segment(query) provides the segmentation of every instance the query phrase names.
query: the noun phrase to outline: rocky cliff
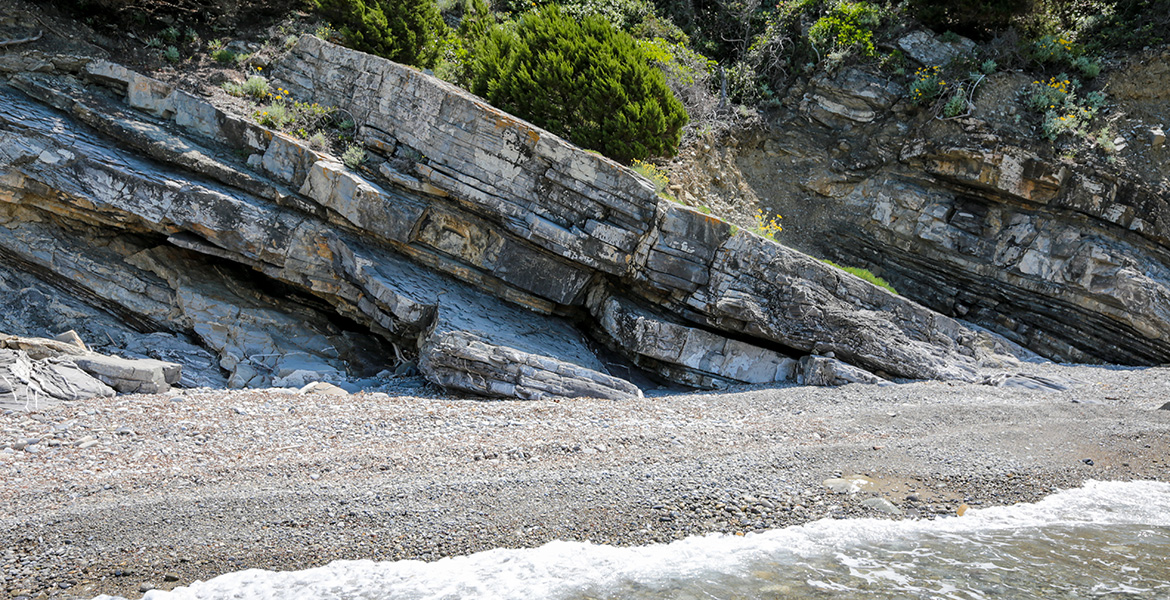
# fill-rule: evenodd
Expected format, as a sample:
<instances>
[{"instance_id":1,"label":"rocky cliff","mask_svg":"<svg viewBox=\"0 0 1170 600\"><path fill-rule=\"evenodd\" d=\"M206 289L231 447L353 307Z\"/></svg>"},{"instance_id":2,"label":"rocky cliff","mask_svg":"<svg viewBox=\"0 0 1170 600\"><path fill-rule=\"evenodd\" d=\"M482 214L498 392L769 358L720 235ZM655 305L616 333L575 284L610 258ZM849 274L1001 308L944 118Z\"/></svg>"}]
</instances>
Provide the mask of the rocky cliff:
<instances>
[{"instance_id":1,"label":"rocky cliff","mask_svg":"<svg viewBox=\"0 0 1170 600\"><path fill-rule=\"evenodd\" d=\"M297 139L268 129L188 92L105 60L59 57L34 63L9 57L7 79L0 89L0 283L29 305L15 305L2 316L12 333L42 335L70 327L109 349L183 363L207 385L298 386L318 380L370 385L414 364L429 381L449 388L495 397L624 397L641 394L630 368L697 388L803 379L799 358L817 353L817 382L884 377L976 380L979 367L1011 364L1020 351L999 337L976 330L787 248L656 196L650 183L603 157L588 153L421 72L305 36L268 70L294 97L344 109L355 117L359 140L374 158L355 171Z\"/></svg>"},{"instance_id":2,"label":"rocky cliff","mask_svg":"<svg viewBox=\"0 0 1170 600\"><path fill-rule=\"evenodd\" d=\"M969 115L954 119L937 118L911 105L900 86L875 73L848 68L833 75L822 74L792 89L770 124L732 149L692 152L679 177L696 198L708 189L785 215L784 243L818 256L871 269L893 283L900 292L940 312L982 325L1055 361L1148 365L1170 363L1170 176L1161 125L1170 120L1169 54L1153 52L1118 68L1105 86L1115 104L1110 117L1119 136L1110 158L1059 156L1020 119L1025 109L1019 95L1030 80L1020 73L996 73L981 87Z\"/></svg>"}]
</instances>

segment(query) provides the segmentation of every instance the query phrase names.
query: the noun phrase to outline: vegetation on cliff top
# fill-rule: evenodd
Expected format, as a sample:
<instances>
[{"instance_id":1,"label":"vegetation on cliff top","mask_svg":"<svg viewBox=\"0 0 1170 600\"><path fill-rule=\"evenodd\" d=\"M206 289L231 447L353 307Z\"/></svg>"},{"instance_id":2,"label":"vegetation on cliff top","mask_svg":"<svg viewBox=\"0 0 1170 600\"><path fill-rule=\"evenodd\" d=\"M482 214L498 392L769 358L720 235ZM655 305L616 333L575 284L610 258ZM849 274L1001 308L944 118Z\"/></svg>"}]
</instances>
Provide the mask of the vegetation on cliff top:
<instances>
[{"instance_id":1,"label":"vegetation on cliff top","mask_svg":"<svg viewBox=\"0 0 1170 600\"><path fill-rule=\"evenodd\" d=\"M673 154L688 116L668 86L661 71L654 68L631 36L616 29L600 16L587 14L578 21L553 4L525 15L512 27L494 26L475 47L469 89L494 105L529 120L539 126L558 133L584 148L593 149L621 162Z\"/></svg>"}]
</instances>

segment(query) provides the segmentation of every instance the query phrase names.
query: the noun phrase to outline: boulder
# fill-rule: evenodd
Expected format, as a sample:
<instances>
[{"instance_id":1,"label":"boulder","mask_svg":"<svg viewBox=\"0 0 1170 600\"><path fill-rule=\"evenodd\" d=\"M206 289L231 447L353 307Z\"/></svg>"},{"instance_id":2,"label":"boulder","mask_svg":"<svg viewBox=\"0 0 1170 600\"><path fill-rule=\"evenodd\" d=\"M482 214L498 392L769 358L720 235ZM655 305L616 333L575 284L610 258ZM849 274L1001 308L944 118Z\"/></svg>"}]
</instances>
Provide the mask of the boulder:
<instances>
[{"instance_id":1,"label":"boulder","mask_svg":"<svg viewBox=\"0 0 1170 600\"><path fill-rule=\"evenodd\" d=\"M927 67L945 67L952 61L960 57L973 54L976 49L976 45L972 40L959 36L953 41L943 41L943 36L936 35L931 32L919 30L908 33L897 41L898 47L912 59Z\"/></svg>"},{"instance_id":2,"label":"boulder","mask_svg":"<svg viewBox=\"0 0 1170 600\"><path fill-rule=\"evenodd\" d=\"M131 359L95 354L74 357L73 361L79 368L105 383L120 393L143 393L150 394L167 392L171 386L179 382L181 371L180 365L152 359Z\"/></svg>"}]
</instances>

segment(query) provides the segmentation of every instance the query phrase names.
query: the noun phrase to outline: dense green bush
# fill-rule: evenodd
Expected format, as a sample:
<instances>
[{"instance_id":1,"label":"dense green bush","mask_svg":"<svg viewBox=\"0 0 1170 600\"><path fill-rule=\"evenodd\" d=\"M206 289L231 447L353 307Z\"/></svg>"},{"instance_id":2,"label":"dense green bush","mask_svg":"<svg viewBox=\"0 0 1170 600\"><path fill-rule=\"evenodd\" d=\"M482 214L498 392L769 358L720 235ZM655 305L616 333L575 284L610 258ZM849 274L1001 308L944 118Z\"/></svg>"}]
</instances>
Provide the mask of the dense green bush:
<instances>
[{"instance_id":1,"label":"dense green bush","mask_svg":"<svg viewBox=\"0 0 1170 600\"><path fill-rule=\"evenodd\" d=\"M340 28L346 44L354 48L407 64L426 67L433 66L440 55L440 45L446 33L446 27L434 0L315 0L316 7L324 17Z\"/></svg>"},{"instance_id":2,"label":"dense green bush","mask_svg":"<svg viewBox=\"0 0 1170 600\"><path fill-rule=\"evenodd\" d=\"M881 17L877 7L866 2L855 2L842 1L833 3L824 16L820 17L808 31L808 39L821 51L834 51L857 52L865 56L876 56L876 51L873 40L874 30L881 23Z\"/></svg>"},{"instance_id":3,"label":"dense green bush","mask_svg":"<svg viewBox=\"0 0 1170 600\"><path fill-rule=\"evenodd\" d=\"M561 135L583 147L596 150L620 162L674 154L687 118L685 110L667 85L662 72L651 66L648 58L631 36L615 29L605 18L589 15L577 20L563 13L557 6L551 5L525 15L512 27L496 26L480 41L473 54L471 90L496 106Z\"/></svg>"}]
</instances>

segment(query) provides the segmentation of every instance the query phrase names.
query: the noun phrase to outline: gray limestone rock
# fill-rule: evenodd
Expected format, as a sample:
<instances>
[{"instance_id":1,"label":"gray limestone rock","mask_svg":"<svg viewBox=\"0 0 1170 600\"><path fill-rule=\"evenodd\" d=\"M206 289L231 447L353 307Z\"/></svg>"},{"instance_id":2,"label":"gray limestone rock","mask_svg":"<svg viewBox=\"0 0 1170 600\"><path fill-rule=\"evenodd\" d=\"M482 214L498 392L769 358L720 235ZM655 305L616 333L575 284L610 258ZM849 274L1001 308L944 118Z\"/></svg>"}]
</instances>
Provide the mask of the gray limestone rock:
<instances>
[{"instance_id":1,"label":"gray limestone rock","mask_svg":"<svg viewBox=\"0 0 1170 600\"><path fill-rule=\"evenodd\" d=\"M84 400L98 396L112 396L116 392L108 386L81 369L69 358L56 358L32 359L26 352L19 350L0 349L0 407L10 408L37 407L41 401L71 401Z\"/></svg>"},{"instance_id":2,"label":"gray limestone rock","mask_svg":"<svg viewBox=\"0 0 1170 600\"><path fill-rule=\"evenodd\" d=\"M822 386L839 386L854 383L875 384L890 383L875 375L864 370L835 359L822 356L808 355L800 359L800 371L805 385Z\"/></svg>"},{"instance_id":3,"label":"gray limestone rock","mask_svg":"<svg viewBox=\"0 0 1170 600\"><path fill-rule=\"evenodd\" d=\"M179 340L151 355L141 332L187 335L213 353L232 386L342 384L411 362L433 383L481 395L529 398L588 396L619 398L641 394L636 385L610 374L588 341L562 315L596 319L598 337L663 377L702 387L787 380L796 370L790 355L831 351L848 363L905 377L972 379L975 368L999 355L982 334L800 254L707 216L658 199L650 185L616 163L582 150L418 71L305 36L271 70L295 96L338 106L356 117L361 138L382 163L357 174L306 144L232 115L174 87L100 60L88 64L82 77L19 73L10 82L28 96L0 85L0 252L20 267L99 305L138 331L138 336L83 333L90 342L121 337L136 356L156 356L209 371L197 381L216 383L219 370ZM838 78L833 118L865 123L896 100L898 90L851 69ZM123 390L163 388L174 375L96 358L86 364ZM859 375L836 365L832 381ZM88 85L112 87L116 95L89 93ZM251 159L234 159L218 149L225 146Z\"/></svg>"},{"instance_id":4,"label":"gray limestone rock","mask_svg":"<svg viewBox=\"0 0 1170 600\"><path fill-rule=\"evenodd\" d=\"M898 40L897 44L910 58L927 67L945 67L953 60L965 55L971 54L976 50L976 45L972 40L962 37L952 42L943 41L942 37L929 32L920 30L909 33Z\"/></svg>"},{"instance_id":5,"label":"gray limestone rock","mask_svg":"<svg viewBox=\"0 0 1170 600\"><path fill-rule=\"evenodd\" d=\"M131 359L95 354L89 354L81 356L73 357L73 361L79 368L105 383L120 393L144 393L151 394L168 392L171 385L179 382L181 371L180 365L152 359Z\"/></svg>"}]
</instances>

